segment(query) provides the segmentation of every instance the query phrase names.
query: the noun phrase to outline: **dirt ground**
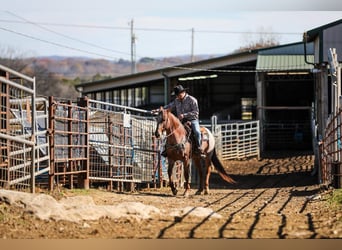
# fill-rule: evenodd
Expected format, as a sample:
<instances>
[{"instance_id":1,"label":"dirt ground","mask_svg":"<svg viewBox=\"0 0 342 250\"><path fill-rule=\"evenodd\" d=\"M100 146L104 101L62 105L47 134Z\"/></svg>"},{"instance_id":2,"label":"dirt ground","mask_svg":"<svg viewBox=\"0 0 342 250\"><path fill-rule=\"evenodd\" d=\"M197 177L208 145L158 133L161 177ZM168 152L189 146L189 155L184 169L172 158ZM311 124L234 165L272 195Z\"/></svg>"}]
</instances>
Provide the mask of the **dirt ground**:
<instances>
[{"instance_id":1,"label":"dirt ground","mask_svg":"<svg viewBox=\"0 0 342 250\"><path fill-rule=\"evenodd\" d=\"M9 205L5 202L0 202L0 238L7 239L88 239L100 238L105 239L176 239L190 238L213 239L219 238L258 239L275 239L342 238L342 211L341 206L333 206L327 201L333 189L324 189L317 184L317 176L312 175L314 160L314 155L303 153L297 154L280 154L269 155L260 160L252 159L241 161L228 161L223 164L228 172L238 184L226 184L213 170L210 181L211 194L207 195L195 195L196 186L192 185L192 194L186 198L182 196L181 189L177 196L173 196L169 188L165 187L160 189L150 188L142 188L132 192L121 193L92 188L88 190L75 190L63 189L52 194L56 200L66 196L88 195L92 197L95 203L101 205L113 205L128 201L137 202L156 207L164 212L147 219L125 218L114 219L104 218L94 221L83 221L79 223L65 221L41 220L19 207ZM195 216L199 210L210 211L204 216Z\"/></svg>"}]
</instances>

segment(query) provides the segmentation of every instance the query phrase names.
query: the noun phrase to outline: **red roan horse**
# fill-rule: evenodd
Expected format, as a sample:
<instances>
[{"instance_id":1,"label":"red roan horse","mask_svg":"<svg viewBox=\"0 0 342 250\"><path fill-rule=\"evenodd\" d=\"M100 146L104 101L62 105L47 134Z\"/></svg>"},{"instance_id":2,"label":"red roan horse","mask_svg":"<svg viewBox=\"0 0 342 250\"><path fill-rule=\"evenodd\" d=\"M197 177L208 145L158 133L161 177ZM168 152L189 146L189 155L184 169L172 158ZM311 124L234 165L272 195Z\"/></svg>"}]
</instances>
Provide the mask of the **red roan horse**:
<instances>
[{"instance_id":1,"label":"red roan horse","mask_svg":"<svg viewBox=\"0 0 342 250\"><path fill-rule=\"evenodd\" d=\"M191 158L198 171L200 180L199 187L196 194L202 194L203 190L205 195L209 193L209 183L211 164L212 163L222 178L229 183L236 183L225 171L216 154L214 137L210 131L206 127L201 127L202 138L207 137L202 140L202 147L205 153L206 157L204 158L192 148L191 143L188 137L186 129L177 117L173 115L171 111L162 107L159 110L157 118L157 125L155 135L158 139L163 132L166 131L166 137L167 137L165 146L168 162L168 168L169 182L173 195L177 195L177 190L172 179L172 172L175 161L182 161L184 169L185 186L184 184L185 191L183 195L187 196L190 191L189 174Z\"/></svg>"}]
</instances>

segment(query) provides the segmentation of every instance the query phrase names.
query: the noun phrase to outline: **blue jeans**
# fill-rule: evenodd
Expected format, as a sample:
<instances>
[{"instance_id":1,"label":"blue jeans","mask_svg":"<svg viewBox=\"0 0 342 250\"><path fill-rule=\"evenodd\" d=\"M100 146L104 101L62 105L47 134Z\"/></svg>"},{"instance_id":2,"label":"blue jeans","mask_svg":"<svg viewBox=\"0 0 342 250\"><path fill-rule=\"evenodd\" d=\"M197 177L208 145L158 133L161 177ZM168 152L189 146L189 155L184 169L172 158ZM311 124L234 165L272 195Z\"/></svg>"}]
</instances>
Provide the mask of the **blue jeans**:
<instances>
[{"instance_id":1,"label":"blue jeans","mask_svg":"<svg viewBox=\"0 0 342 250\"><path fill-rule=\"evenodd\" d=\"M192 129L194 133L195 138L197 143L197 146L200 147L201 145L201 134L200 129L199 120L195 119L197 120L192 120L191 123Z\"/></svg>"}]
</instances>

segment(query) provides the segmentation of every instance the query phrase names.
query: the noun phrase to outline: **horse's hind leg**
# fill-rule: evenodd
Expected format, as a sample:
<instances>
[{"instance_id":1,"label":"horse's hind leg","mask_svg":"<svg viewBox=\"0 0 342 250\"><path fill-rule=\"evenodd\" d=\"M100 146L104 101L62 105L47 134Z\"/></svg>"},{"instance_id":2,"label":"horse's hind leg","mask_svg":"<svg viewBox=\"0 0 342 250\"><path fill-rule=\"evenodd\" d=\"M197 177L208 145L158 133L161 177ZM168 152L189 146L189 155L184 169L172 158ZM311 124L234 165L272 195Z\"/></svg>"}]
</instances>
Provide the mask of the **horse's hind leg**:
<instances>
[{"instance_id":1,"label":"horse's hind leg","mask_svg":"<svg viewBox=\"0 0 342 250\"><path fill-rule=\"evenodd\" d=\"M203 170L204 175L205 173L204 186L204 193L205 195L209 194L209 182L211 171L211 163L210 159L207 158L207 159L202 160L201 162Z\"/></svg>"},{"instance_id":2,"label":"horse's hind leg","mask_svg":"<svg viewBox=\"0 0 342 250\"><path fill-rule=\"evenodd\" d=\"M197 157L195 161L196 166L198 171L199 177L199 186L197 192L196 190L196 195L201 195L203 192L205 195L209 194L209 188L210 170L211 172L210 165L210 160L208 157L204 159L202 158Z\"/></svg>"}]
</instances>

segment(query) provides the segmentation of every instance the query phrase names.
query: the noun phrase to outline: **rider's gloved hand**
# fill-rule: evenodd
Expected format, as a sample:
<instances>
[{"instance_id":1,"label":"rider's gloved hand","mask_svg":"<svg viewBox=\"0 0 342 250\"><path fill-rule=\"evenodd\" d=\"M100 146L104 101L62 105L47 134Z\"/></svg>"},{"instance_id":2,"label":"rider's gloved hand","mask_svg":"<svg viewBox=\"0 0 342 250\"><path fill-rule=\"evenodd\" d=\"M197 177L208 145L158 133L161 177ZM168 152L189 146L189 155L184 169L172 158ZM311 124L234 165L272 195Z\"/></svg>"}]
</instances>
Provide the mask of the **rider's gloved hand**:
<instances>
[{"instance_id":1,"label":"rider's gloved hand","mask_svg":"<svg viewBox=\"0 0 342 250\"><path fill-rule=\"evenodd\" d=\"M151 111L152 114L157 114L159 111L159 109L154 109L152 110Z\"/></svg>"}]
</instances>

